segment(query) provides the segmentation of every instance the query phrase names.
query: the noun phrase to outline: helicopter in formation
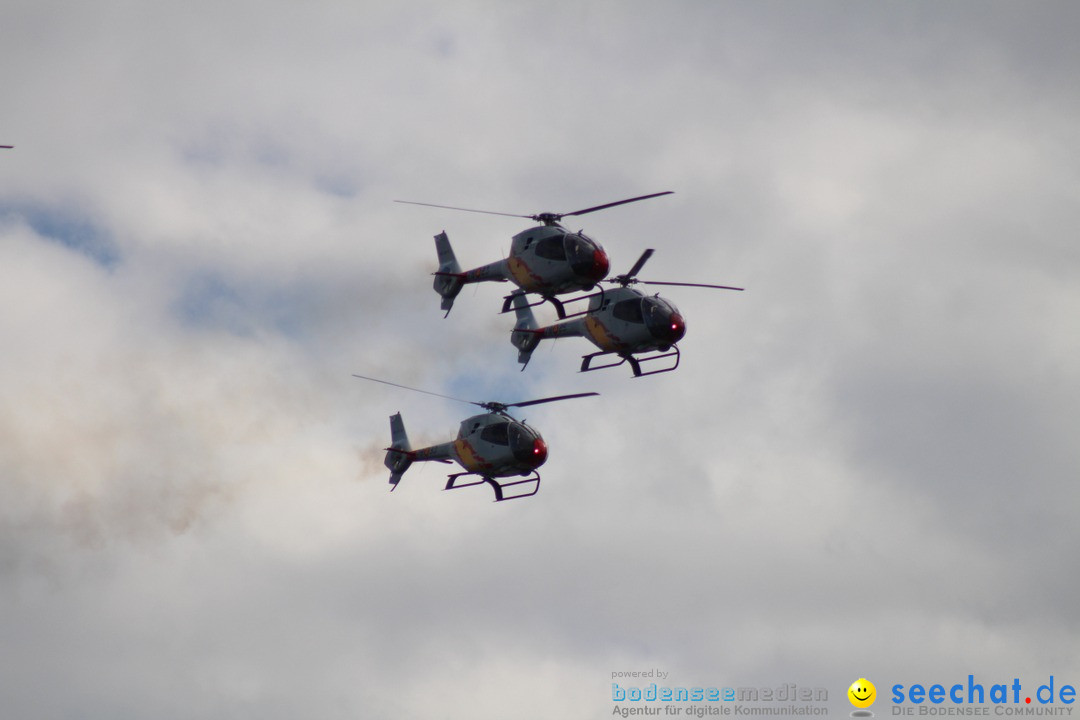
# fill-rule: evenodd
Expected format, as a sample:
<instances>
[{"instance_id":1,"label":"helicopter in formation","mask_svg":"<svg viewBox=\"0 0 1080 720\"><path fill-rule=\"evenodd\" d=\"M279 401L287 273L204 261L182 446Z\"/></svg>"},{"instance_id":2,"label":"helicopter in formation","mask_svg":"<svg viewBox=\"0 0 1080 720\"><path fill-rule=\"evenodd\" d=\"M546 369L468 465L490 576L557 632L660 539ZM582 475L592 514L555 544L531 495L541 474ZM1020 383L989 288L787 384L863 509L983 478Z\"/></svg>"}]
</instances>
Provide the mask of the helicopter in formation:
<instances>
[{"instance_id":1,"label":"helicopter in formation","mask_svg":"<svg viewBox=\"0 0 1080 720\"><path fill-rule=\"evenodd\" d=\"M538 294L542 299L537 303L551 302L560 318L566 317L563 302L556 296L581 291L590 291L607 276L610 266L608 255L599 243L582 232L571 232L559 222L564 218L578 216L634 202L670 194L671 190L616 201L565 213L542 213L527 215L464 208L401 200L395 202L462 211L529 219L542 224L513 235L509 256L504 259L466 271L462 270L445 231L434 237L440 268L435 272L434 289L442 297L441 307L448 315L458 294L466 284L489 281L514 283L522 293ZM513 295L505 297L503 312L509 311Z\"/></svg>"},{"instance_id":2,"label":"helicopter in formation","mask_svg":"<svg viewBox=\"0 0 1080 720\"><path fill-rule=\"evenodd\" d=\"M444 490L458 489L487 483L493 488L496 502L533 496L539 491L540 476L537 470L547 460L548 448L540 433L527 424L512 417L506 410L558 401L597 395L594 391L509 403L471 401L373 378L354 374L358 378L478 406L488 412L467 418L461 422L457 437L453 440L418 449L412 449L400 412L390 416L391 444L386 450L384 463L391 473L389 481L394 491L407 469L415 462L432 461L446 463L457 462L465 471L449 474ZM462 477L477 476L475 480L459 482ZM525 479L504 480L520 476Z\"/></svg>"},{"instance_id":3,"label":"helicopter in formation","mask_svg":"<svg viewBox=\"0 0 1080 720\"><path fill-rule=\"evenodd\" d=\"M526 218L541 224L514 235L509 258L463 272L445 231L434 237L439 263L433 284L447 316L465 284L489 281L514 283L518 288L504 299L503 312L513 311L517 318L510 337L524 371L541 340L574 336L587 338L599 351L582 356L581 372L629 364L635 378L676 370L681 354L677 343L686 335L686 319L671 301L632 287L639 283L734 290L744 288L700 283L640 280L637 276L655 250L646 249L627 273L607 279L611 263L602 246L583 232L572 232L559 223L563 219L672 193L667 191L625 199L572 212L521 215L400 200L396 202L463 211ZM457 463L463 470L448 475L444 490L487 484L493 489L496 502L533 496L539 491L540 477L537 469L547 461L548 447L537 430L510 415L508 409L597 395L594 391L509 403L471 401L361 375L354 377L478 406L486 412L463 419L455 439L417 449L412 447L400 412L390 416L391 443L383 460L389 470L391 490L396 489L406 471L415 462ZM531 309L550 301L559 319L550 325L540 326ZM588 301L587 309L567 315L566 304ZM665 359L670 361L657 369L644 370L642 364ZM589 293L567 299L558 296L580 292ZM530 301L529 295L540 295L540 301ZM617 286L605 290L604 283Z\"/></svg>"},{"instance_id":4,"label":"helicopter in formation","mask_svg":"<svg viewBox=\"0 0 1080 720\"><path fill-rule=\"evenodd\" d=\"M677 344L686 334L686 320L675 305L657 294L652 296L630 286L642 282L647 284L733 290L740 291L744 288L712 284L638 280L637 274L655 251L647 248L627 273L615 277L608 282L619 287L572 299L565 302L590 301L587 310L569 316L551 325L540 327L524 295L519 293L511 297L517 320L511 334L511 342L519 351L518 360L524 370L540 340L576 336L586 338L599 348L598 352L584 355L580 370L584 372L629 364L635 377L674 371L678 366L681 354ZM642 364L665 359L670 361L658 369L642 370ZM593 366L592 360L613 355L612 362Z\"/></svg>"}]
</instances>

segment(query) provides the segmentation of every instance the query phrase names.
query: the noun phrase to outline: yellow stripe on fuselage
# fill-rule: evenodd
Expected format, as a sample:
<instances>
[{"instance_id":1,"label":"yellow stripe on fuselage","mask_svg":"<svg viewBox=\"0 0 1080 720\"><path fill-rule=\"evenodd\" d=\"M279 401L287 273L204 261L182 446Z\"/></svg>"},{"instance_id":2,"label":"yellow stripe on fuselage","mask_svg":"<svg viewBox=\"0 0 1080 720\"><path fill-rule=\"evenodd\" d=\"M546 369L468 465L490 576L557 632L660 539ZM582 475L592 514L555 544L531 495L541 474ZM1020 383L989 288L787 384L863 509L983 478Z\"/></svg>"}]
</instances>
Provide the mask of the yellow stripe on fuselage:
<instances>
[{"instance_id":1,"label":"yellow stripe on fuselage","mask_svg":"<svg viewBox=\"0 0 1080 720\"><path fill-rule=\"evenodd\" d=\"M622 348L622 343L620 339L609 331L595 316L589 316L585 318L585 328L591 340L604 351L616 351Z\"/></svg>"},{"instance_id":2,"label":"yellow stripe on fuselage","mask_svg":"<svg viewBox=\"0 0 1080 720\"><path fill-rule=\"evenodd\" d=\"M547 285L542 278L531 271L522 259L515 257L510 257L507 261L508 268L516 284L523 289L529 292L537 292L546 287Z\"/></svg>"},{"instance_id":3,"label":"yellow stripe on fuselage","mask_svg":"<svg viewBox=\"0 0 1080 720\"><path fill-rule=\"evenodd\" d=\"M463 438L458 438L454 443L454 449L459 461L464 468L471 472L480 472L491 469L492 465L478 454L469 442Z\"/></svg>"}]
</instances>

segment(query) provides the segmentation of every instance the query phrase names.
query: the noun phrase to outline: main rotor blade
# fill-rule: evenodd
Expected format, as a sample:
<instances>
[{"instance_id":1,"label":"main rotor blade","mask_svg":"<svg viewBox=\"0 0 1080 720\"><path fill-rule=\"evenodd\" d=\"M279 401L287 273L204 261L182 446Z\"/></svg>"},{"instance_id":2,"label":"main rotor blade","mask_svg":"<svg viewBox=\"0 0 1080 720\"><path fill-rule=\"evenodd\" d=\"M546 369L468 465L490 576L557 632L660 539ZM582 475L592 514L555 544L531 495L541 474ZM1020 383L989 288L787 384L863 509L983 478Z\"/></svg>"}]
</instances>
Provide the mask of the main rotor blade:
<instances>
[{"instance_id":1,"label":"main rotor blade","mask_svg":"<svg viewBox=\"0 0 1080 720\"><path fill-rule=\"evenodd\" d=\"M685 287L697 287L717 289L723 289L739 291L743 291L745 288L711 284L676 282L655 281L649 280L642 280L641 282L651 285L684 286Z\"/></svg>"},{"instance_id":2,"label":"main rotor blade","mask_svg":"<svg viewBox=\"0 0 1080 720\"><path fill-rule=\"evenodd\" d=\"M353 374L354 377L371 381L391 386L409 390L442 398L469 404L481 405L478 403L426 390L416 388L374 378L357 374Z\"/></svg>"},{"instance_id":3,"label":"main rotor blade","mask_svg":"<svg viewBox=\"0 0 1080 720\"><path fill-rule=\"evenodd\" d=\"M412 201L402 200L394 200L394 202L406 204L410 204L445 209L477 213L521 218L532 219L532 216L492 211L473 209L442 205Z\"/></svg>"},{"instance_id":4,"label":"main rotor blade","mask_svg":"<svg viewBox=\"0 0 1080 720\"><path fill-rule=\"evenodd\" d=\"M562 400L599 395L597 392L588 392L558 396L507 404L504 407L523 407Z\"/></svg>"},{"instance_id":5,"label":"main rotor blade","mask_svg":"<svg viewBox=\"0 0 1080 720\"><path fill-rule=\"evenodd\" d=\"M664 192L655 193L613 202L580 210L562 214L558 217L577 216L621 205L661 196L669 194L673 194L673 191L662 191Z\"/></svg>"},{"instance_id":6,"label":"main rotor blade","mask_svg":"<svg viewBox=\"0 0 1080 720\"><path fill-rule=\"evenodd\" d=\"M654 253L654 249L649 248L644 251L637 261L628 272L625 277L630 278L635 278L637 274L652 255Z\"/></svg>"}]
</instances>

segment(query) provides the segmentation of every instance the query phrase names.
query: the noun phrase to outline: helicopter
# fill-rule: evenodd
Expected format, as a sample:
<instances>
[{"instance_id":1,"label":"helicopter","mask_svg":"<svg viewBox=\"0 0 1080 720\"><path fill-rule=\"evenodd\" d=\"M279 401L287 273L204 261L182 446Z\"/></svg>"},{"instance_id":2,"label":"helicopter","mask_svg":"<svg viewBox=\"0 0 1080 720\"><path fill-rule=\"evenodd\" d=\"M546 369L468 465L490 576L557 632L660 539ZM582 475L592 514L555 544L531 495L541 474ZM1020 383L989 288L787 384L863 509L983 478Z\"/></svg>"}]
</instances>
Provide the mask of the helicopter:
<instances>
[{"instance_id":1,"label":"helicopter","mask_svg":"<svg viewBox=\"0 0 1080 720\"><path fill-rule=\"evenodd\" d=\"M585 372L629 364L635 378L672 371L679 367L680 353L677 343L686 335L686 321L674 304L656 294L651 296L631 286L639 282L637 274L655 251L651 248L645 250L630 270L607 281L620 287L571 299L567 303L589 299L588 310L575 313L551 325L540 327L523 293L514 293L512 300L517 319L511 335L511 342L519 351L518 360L524 370L539 342L544 339L576 336L585 337L601 350L583 356L580 372ZM697 283L646 281L650 284L734 290L743 291L737 287ZM641 364L673 357L672 361L659 369L644 371ZM616 356L618 360L594 366L592 360L606 356Z\"/></svg>"},{"instance_id":2,"label":"helicopter","mask_svg":"<svg viewBox=\"0 0 1080 720\"><path fill-rule=\"evenodd\" d=\"M440 268L435 272L434 289L442 297L441 307L448 316L455 299L465 284L488 281L515 283L522 292L539 294L542 299L537 304L547 301L554 306L560 319L566 317L563 305L556 295L591 290L607 276L610 266L608 256L600 244L582 232L571 232L559 223L563 218L583 215L605 209L673 193L669 190L607 203L566 213L542 213L527 215L464 208L402 200L394 202L469 212L525 218L542 224L513 235L509 258L462 272L445 230L434 237ZM509 311L513 295L504 298L503 312Z\"/></svg>"},{"instance_id":3,"label":"helicopter","mask_svg":"<svg viewBox=\"0 0 1080 720\"><path fill-rule=\"evenodd\" d=\"M419 449L412 449L400 412L390 416L391 446L386 449L384 464L390 471L391 492L396 488L406 470L415 462L434 461L448 464L455 460L465 471L450 474L444 489L448 490L487 484L493 488L496 502L533 496L539 491L540 476L536 469L545 463L548 453L547 445L539 433L523 421L516 420L506 411L510 408L523 407L600 394L595 392L578 393L511 403L469 401L361 375L353 374L358 378L478 406L488 412L463 419L456 439ZM479 479L461 483L458 479L476 475ZM517 476L526 479L507 481L501 479Z\"/></svg>"}]
</instances>

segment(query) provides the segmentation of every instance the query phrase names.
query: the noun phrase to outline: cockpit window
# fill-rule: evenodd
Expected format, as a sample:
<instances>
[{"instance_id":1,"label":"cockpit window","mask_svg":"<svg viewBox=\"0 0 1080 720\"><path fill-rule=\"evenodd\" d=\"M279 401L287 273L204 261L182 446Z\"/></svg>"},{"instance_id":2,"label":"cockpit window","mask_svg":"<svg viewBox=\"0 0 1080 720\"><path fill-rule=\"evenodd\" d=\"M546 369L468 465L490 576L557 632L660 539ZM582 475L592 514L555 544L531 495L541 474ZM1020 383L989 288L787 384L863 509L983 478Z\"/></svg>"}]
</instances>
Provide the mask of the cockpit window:
<instances>
[{"instance_id":1,"label":"cockpit window","mask_svg":"<svg viewBox=\"0 0 1080 720\"><path fill-rule=\"evenodd\" d=\"M653 337L668 343L675 343L685 335L685 323L673 305L659 297L649 297L642 301L646 326Z\"/></svg>"},{"instance_id":2,"label":"cockpit window","mask_svg":"<svg viewBox=\"0 0 1080 720\"><path fill-rule=\"evenodd\" d=\"M592 262L596 248L593 243L583 236L574 234L566 234L565 241L566 255L571 262Z\"/></svg>"},{"instance_id":3,"label":"cockpit window","mask_svg":"<svg viewBox=\"0 0 1080 720\"><path fill-rule=\"evenodd\" d=\"M607 256L596 242L581 233L566 233L565 238L565 244L566 254L572 270L588 288L592 283L598 282L606 276L609 269L609 265Z\"/></svg>"},{"instance_id":4,"label":"cockpit window","mask_svg":"<svg viewBox=\"0 0 1080 720\"><path fill-rule=\"evenodd\" d=\"M537 435L529 428L523 424L513 423L508 425L509 435L509 442L511 450L517 459L525 461L535 459Z\"/></svg>"},{"instance_id":5,"label":"cockpit window","mask_svg":"<svg viewBox=\"0 0 1080 720\"><path fill-rule=\"evenodd\" d=\"M643 300L639 298L632 298L618 302L614 305L612 310L614 317L621 320L640 324L644 322L642 308Z\"/></svg>"},{"instance_id":6,"label":"cockpit window","mask_svg":"<svg viewBox=\"0 0 1080 720\"><path fill-rule=\"evenodd\" d=\"M645 298L642 303L644 307L645 321L649 326L658 325L662 325L666 323L668 318L675 312L674 308L664 300L658 297Z\"/></svg>"},{"instance_id":7,"label":"cockpit window","mask_svg":"<svg viewBox=\"0 0 1080 720\"><path fill-rule=\"evenodd\" d=\"M505 446L510 444L508 429L512 424L505 422L492 424L485 427L481 432L480 438L484 441Z\"/></svg>"},{"instance_id":8,"label":"cockpit window","mask_svg":"<svg viewBox=\"0 0 1080 720\"><path fill-rule=\"evenodd\" d=\"M537 242L535 249L537 255L542 258L552 260L558 260L562 261L567 259L564 243L565 235L557 235L544 238Z\"/></svg>"}]
</instances>

